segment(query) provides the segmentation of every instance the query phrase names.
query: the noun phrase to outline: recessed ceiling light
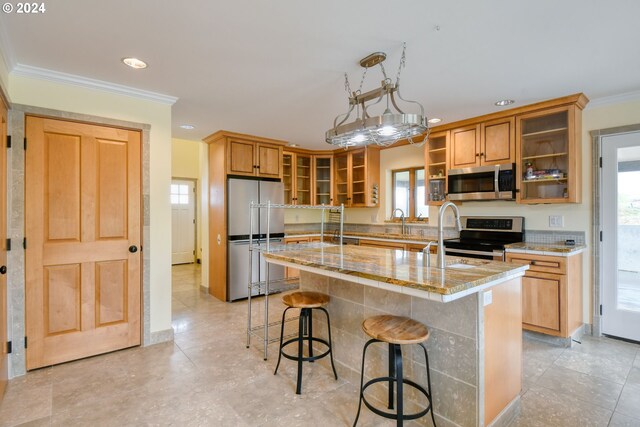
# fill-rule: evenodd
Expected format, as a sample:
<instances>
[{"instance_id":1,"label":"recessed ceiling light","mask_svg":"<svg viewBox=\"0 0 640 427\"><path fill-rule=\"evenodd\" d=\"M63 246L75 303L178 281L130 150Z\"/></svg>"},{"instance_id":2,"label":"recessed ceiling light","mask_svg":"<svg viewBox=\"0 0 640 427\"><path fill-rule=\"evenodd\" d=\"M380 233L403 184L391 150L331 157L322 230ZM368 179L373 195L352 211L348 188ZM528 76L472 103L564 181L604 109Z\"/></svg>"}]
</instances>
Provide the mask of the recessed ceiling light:
<instances>
[{"instance_id":1,"label":"recessed ceiling light","mask_svg":"<svg viewBox=\"0 0 640 427\"><path fill-rule=\"evenodd\" d=\"M295 143L294 143L290 143L286 146L293 147L297 147L300 145Z\"/></svg>"},{"instance_id":2,"label":"recessed ceiling light","mask_svg":"<svg viewBox=\"0 0 640 427\"><path fill-rule=\"evenodd\" d=\"M511 99L504 99L506 100L502 100L495 102L496 107L497 106L505 106L513 104L515 101Z\"/></svg>"},{"instance_id":3,"label":"recessed ceiling light","mask_svg":"<svg viewBox=\"0 0 640 427\"><path fill-rule=\"evenodd\" d=\"M122 62L128 66L135 69L143 69L147 67L147 63L137 58L133 57L122 58Z\"/></svg>"},{"instance_id":4,"label":"recessed ceiling light","mask_svg":"<svg viewBox=\"0 0 640 427\"><path fill-rule=\"evenodd\" d=\"M188 130L191 130L195 128L195 126L190 124L184 124L179 126L181 127L180 128Z\"/></svg>"},{"instance_id":5,"label":"recessed ceiling light","mask_svg":"<svg viewBox=\"0 0 640 427\"><path fill-rule=\"evenodd\" d=\"M441 122L443 120L439 118L434 118L436 117L429 119L428 118L428 123L432 124L436 124Z\"/></svg>"}]
</instances>

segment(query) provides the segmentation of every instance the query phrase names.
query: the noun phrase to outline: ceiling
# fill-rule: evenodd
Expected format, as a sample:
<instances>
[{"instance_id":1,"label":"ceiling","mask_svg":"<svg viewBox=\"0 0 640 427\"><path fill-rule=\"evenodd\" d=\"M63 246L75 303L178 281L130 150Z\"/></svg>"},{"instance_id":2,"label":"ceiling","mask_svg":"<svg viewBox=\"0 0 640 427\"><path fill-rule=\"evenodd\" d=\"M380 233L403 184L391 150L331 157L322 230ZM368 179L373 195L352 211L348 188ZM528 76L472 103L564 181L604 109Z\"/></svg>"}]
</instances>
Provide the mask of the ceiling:
<instances>
[{"instance_id":1,"label":"ceiling","mask_svg":"<svg viewBox=\"0 0 640 427\"><path fill-rule=\"evenodd\" d=\"M46 13L38 15L0 14L2 45L10 65L23 64L78 75L178 97L172 115L174 137L196 140L221 129L287 140L308 148L325 149L324 134L337 114L345 112L347 105L343 73L348 72L353 90L357 89L362 73L357 61L375 50L388 53L384 68L395 78L404 40L407 44L407 65L402 75L402 95L423 103L428 117L439 117L448 122L499 110L492 103L503 98L516 99L516 106L579 92L593 99L640 90L640 57L638 53L640 4L637 0L549 0L527 1L499 0L403 0L394 2L375 0L270 1L250 0L217 1L207 0L174 1L162 0L58 0L46 3ZM139 57L150 64L146 70L132 70L119 61L126 56ZM362 91L377 87L382 77L378 67L370 69ZM178 128L186 122L197 126L191 132Z\"/></svg>"}]
</instances>

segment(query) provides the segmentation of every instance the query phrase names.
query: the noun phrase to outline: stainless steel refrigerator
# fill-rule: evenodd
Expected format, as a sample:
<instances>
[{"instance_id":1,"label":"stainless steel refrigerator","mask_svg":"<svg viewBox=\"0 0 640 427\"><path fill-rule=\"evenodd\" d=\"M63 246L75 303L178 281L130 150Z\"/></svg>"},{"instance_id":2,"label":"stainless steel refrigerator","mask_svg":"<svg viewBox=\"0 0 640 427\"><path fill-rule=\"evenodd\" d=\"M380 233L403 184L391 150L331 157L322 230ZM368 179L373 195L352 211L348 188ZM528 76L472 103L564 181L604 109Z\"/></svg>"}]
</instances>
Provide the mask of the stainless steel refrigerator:
<instances>
[{"instance_id":1,"label":"stainless steel refrigerator","mask_svg":"<svg viewBox=\"0 0 640 427\"><path fill-rule=\"evenodd\" d=\"M250 201L262 203L269 201L274 204L284 204L284 188L282 182L258 180L252 179L229 178L227 182L227 192L228 196L227 211L228 237L228 273L227 294L230 301L248 298L249 265ZM270 216L270 243L281 243L284 236L284 209L272 209ZM254 243L259 239L264 241L267 232L266 209L260 209L254 217L253 234ZM266 280L266 264L262 257L254 253L252 269L253 280ZM273 264L270 268L270 281L284 278L284 267ZM253 295L259 295L256 290Z\"/></svg>"}]
</instances>

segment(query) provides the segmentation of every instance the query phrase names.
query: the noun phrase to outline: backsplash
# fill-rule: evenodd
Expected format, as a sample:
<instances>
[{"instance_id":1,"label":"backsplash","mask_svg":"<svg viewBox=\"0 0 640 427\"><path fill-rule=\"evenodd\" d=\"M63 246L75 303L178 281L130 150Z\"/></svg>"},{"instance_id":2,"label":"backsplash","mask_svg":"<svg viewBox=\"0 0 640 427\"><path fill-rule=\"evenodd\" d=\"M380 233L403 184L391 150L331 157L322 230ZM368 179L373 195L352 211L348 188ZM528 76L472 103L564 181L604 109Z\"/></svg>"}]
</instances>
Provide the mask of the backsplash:
<instances>
[{"instance_id":1,"label":"backsplash","mask_svg":"<svg viewBox=\"0 0 640 427\"><path fill-rule=\"evenodd\" d=\"M585 231L559 231L537 230L525 230L525 241L532 243L559 244L564 244L566 240L574 240L577 245L585 245Z\"/></svg>"}]
</instances>

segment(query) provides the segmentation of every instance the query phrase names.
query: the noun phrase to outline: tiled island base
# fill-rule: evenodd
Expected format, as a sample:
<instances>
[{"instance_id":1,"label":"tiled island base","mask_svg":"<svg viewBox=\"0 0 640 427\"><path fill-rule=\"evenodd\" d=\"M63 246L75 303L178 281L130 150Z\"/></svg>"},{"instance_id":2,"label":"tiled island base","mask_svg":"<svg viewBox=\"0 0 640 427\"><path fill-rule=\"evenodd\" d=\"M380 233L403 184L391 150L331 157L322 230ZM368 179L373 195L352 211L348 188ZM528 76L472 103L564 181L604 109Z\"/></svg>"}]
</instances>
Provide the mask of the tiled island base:
<instances>
[{"instance_id":1,"label":"tiled island base","mask_svg":"<svg viewBox=\"0 0 640 427\"><path fill-rule=\"evenodd\" d=\"M434 301L308 272L300 271L300 289L318 291L331 295L331 302L327 308L331 316L334 356L339 377L359 386L363 347L368 339L361 327L363 320L372 315L391 314L409 317L428 325L430 336L426 344L429 355L436 422L441 426L463 426L506 425L519 413L519 394L521 385L520 284L520 278L513 279L491 288L492 303L484 306L484 292L475 293L448 303ZM403 347L403 360L405 376L423 385L427 384L424 354L417 345ZM386 344L378 343L369 347L365 368L365 379L388 375L388 350ZM387 397L386 382L369 387L366 393L384 409ZM412 412L425 403L419 394L408 388L405 413ZM326 323L322 315L313 319L326 337ZM431 425L430 416L417 420L422 425ZM518 323L509 322L508 317L515 317ZM328 366L328 360L319 362Z\"/></svg>"}]
</instances>

